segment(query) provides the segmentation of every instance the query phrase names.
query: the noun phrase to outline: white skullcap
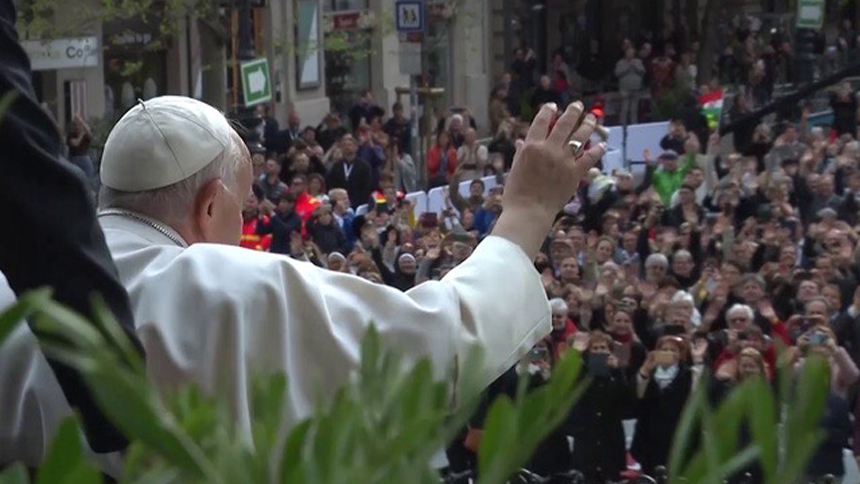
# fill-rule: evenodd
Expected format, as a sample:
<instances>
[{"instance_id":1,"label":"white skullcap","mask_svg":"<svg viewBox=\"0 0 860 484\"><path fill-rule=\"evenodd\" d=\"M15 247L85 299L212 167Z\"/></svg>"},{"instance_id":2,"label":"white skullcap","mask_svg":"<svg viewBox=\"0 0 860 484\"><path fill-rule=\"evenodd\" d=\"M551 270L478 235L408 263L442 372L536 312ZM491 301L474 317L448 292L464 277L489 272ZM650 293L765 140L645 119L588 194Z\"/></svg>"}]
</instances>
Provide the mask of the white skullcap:
<instances>
[{"instance_id":1,"label":"white skullcap","mask_svg":"<svg viewBox=\"0 0 860 484\"><path fill-rule=\"evenodd\" d=\"M191 98L178 96L163 96L144 101L140 101L122 117L112 129L105 144L101 163L100 176L102 184L111 189L127 192L137 192L151 190L168 186L190 177L208 165L228 148L232 134L232 129L223 114L214 108L202 102Z\"/></svg>"}]
</instances>

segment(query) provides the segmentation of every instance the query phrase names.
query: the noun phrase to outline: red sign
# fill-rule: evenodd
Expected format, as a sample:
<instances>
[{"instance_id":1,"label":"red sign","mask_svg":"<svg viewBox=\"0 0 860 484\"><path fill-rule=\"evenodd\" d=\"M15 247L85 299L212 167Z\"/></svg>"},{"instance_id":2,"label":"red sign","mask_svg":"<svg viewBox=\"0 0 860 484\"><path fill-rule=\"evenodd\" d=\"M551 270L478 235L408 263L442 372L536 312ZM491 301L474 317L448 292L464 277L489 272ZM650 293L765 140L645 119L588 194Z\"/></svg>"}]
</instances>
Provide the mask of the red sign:
<instances>
[{"instance_id":1,"label":"red sign","mask_svg":"<svg viewBox=\"0 0 860 484\"><path fill-rule=\"evenodd\" d=\"M348 29L353 29L358 27L358 22L361 16L360 12L351 12L349 13L342 13L333 15L333 26L335 30Z\"/></svg>"}]
</instances>

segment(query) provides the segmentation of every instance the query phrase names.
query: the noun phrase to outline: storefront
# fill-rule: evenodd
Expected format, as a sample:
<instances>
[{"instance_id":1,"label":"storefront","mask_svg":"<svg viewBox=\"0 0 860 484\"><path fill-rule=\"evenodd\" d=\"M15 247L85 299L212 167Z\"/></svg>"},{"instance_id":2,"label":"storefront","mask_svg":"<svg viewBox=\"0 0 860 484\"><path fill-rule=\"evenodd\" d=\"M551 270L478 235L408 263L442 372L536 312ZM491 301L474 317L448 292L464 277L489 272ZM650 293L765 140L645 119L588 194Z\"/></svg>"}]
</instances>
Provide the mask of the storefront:
<instances>
[{"instance_id":1,"label":"storefront","mask_svg":"<svg viewBox=\"0 0 860 484\"><path fill-rule=\"evenodd\" d=\"M104 73L105 87L105 116L118 117L135 104L138 99L145 100L168 93L167 51L157 39L157 28L138 22L125 21L120 23L106 23L104 29L104 37L107 41L104 53L105 65Z\"/></svg>"},{"instance_id":2,"label":"storefront","mask_svg":"<svg viewBox=\"0 0 860 484\"><path fill-rule=\"evenodd\" d=\"M85 119L102 117L104 105L101 93L103 88L102 55L98 35L72 38L41 40L23 40L22 45L30 59L33 72L33 83L37 97L51 112L62 129L77 115Z\"/></svg>"}]
</instances>

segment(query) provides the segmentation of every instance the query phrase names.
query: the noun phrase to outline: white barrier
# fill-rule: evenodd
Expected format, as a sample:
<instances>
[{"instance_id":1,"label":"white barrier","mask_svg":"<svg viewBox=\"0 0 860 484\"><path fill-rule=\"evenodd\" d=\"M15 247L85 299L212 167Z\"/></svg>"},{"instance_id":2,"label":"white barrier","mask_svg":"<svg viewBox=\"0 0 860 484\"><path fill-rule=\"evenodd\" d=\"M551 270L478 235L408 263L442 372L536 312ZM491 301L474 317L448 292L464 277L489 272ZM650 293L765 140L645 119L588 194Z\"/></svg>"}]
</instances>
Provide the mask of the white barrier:
<instances>
[{"instance_id":1,"label":"white barrier","mask_svg":"<svg viewBox=\"0 0 860 484\"><path fill-rule=\"evenodd\" d=\"M426 204L428 212L435 213L440 213L445 207L445 193L449 187L446 186L442 187L437 187L432 189L427 192L427 200ZM481 179L485 186L484 195L486 195L490 189L497 185L496 176L488 176ZM472 180L460 182L458 189L460 193L464 197L468 197Z\"/></svg>"},{"instance_id":2,"label":"white barrier","mask_svg":"<svg viewBox=\"0 0 860 484\"><path fill-rule=\"evenodd\" d=\"M633 125L627 126L627 153L630 160L642 161L644 149L649 149L655 159L663 151L659 145L661 139L668 133L668 122L658 122ZM608 147L603 159L604 172L609 175L614 170L626 167L623 148L625 143L623 127L619 126L606 127L609 133L606 143ZM445 207L445 193L447 186L433 188L426 193L422 191L407 194L405 198L414 201L413 212L416 218L425 212L440 213ZM472 180L467 180L460 183L458 189L463 197L469 197L469 190ZM482 177L485 187L485 196L487 191L497 185L495 176ZM356 208L355 215L366 215L370 208L366 203ZM645 168L634 168L634 171L640 171Z\"/></svg>"},{"instance_id":3,"label":"white barrier","mask_svg":"<svg viewBox=\"0 0 860 484\"><path fill-rule=\"evenodd\" d=\"M609 149L604 155L602 160L603 168L603 172L608 175L612 173L614 170L624 168L623 152L619 149Z\"/></svg>"},{"instance_id":4,"label":"white barrier","mask_svg":"<svg viewBox=\"0 0 860 484\"><path fill-rule=\"evenodd\" d=\"M663 150L660 146L660 141L668 132L668 121L663 122L649 123L628 126L627 133L626 151L628 159L633 160L640 161L644 160L643 153L645 149L649 149L653 158L657 158Z\"/></svg>"}]
</instances>

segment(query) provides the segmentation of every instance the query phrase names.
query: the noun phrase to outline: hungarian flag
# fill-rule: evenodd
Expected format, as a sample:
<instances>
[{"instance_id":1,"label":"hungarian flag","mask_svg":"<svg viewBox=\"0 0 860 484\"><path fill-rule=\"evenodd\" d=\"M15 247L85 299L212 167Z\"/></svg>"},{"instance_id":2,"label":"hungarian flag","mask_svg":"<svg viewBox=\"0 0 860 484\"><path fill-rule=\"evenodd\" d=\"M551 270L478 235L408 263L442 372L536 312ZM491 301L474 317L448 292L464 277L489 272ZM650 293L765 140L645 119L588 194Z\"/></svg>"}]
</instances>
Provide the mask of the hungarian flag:
<instances>
[{"instance_id":1,"label":"hungarian flag","mask_svg":"<svg viewBox=\"0 0 860 484\"><path fill-rule=\"evenodd\" d=\"M723 90L714 91L703 94L699 97L699 103L702 107L702 112L707 119L708 123L710 129L714 129L718 126L723 106Z\"/></svg>"}]
</instances>

